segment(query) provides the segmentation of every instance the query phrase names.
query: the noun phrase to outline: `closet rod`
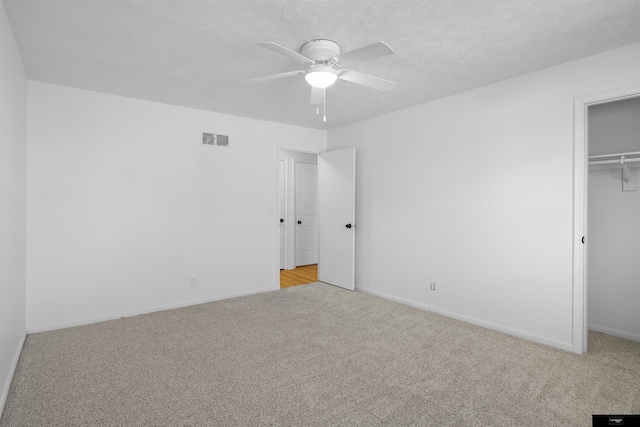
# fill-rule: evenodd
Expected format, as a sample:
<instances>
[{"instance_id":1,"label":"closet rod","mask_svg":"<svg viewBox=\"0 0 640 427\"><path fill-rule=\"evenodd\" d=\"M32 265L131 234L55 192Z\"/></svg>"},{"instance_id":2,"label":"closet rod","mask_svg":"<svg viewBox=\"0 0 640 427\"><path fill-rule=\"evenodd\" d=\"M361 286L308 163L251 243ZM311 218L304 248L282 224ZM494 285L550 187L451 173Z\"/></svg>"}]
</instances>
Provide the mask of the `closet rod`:
<instances>
[{"instance_id":1,"label":"closet rod","mask_svg":"<svg viewBox=\"0 0 640 427\"><path fill-rule=\"evenodd\" d=\"M591 161L590 160L589 165L610 164L621 164L620 160L616 160L611 160ZM629 159L625 158L623 163L640 162L640 158L635 158Z\"/></svg>"},{"instance_id":2,"label":"closet rod","mask_svg":"<svg viewBox=\"0 0 640 427\"><path fill-rule=\"evenodd\" d=\"M603 155L599 155L589 156L589 159L604 158L612 157L631 156L640 155L640 151L635 152L618 153Z\"/></svg>"}]
</instances>

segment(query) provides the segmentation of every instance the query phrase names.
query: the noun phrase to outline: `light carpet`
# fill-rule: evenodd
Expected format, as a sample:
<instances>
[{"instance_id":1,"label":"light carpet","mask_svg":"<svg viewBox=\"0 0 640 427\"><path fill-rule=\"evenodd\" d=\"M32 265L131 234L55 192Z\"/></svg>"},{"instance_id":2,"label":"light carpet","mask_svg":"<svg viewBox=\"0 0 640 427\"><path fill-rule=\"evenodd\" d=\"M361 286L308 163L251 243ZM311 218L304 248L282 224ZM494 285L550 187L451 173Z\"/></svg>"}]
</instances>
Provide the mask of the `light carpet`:
<instances>
[{"instance_id":1,"label":"light carpet","mask_svg":"<svg viewBox=\"0 0 640 427\"><path fill-rule=\"evenodd\" d=\"M287 289L28 336L10 390L0 426L366 426L590 426L592 414L640 414L640 343L591 332L589 354L577 355L358 292L349 292L320 282Z\"/></svg>"}]
</instances>

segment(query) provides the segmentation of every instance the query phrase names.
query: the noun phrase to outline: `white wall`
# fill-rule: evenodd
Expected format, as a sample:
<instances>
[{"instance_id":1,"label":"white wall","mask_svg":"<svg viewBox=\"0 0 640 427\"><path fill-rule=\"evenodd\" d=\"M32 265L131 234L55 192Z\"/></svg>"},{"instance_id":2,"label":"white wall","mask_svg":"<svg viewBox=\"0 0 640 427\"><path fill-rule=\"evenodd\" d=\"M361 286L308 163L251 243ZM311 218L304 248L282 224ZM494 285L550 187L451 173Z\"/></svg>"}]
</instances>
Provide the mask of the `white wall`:
<instances>
[{"instance_id":1,"label":"white wall","mask_svg":"<svg viewBox=\"0 0 640 427\"><path fill-rule=\"evenodd\" d=\"M640 97L589 107L588 116L589 138L589 155L599 155L626 152L640 151Z\"/></svg>"},{"instance_id":2,"label":"white wall","mask_svg":"<svg viewBox=\"0 0 640 427\"><path fill-rule=\"evenodd\" d=\"M31 331L50 329L148 311L274 289L278 289L276 193L278 144L323 150L326 145L326 132L85 91L29 81L28 261L27 328ZM203 146L200 141L201 131L230 135L230 148ZM197 277L197 287L190 287L190 277Z\"/></svg>"},{"instance_id":3,"label":"white wall","mask_svg":"<svg viewBox=\"0 0 640 427\"><path fill-rule=\"evenodd\" d=\"M357 202L356 283L359 289L568 350L572 350L572 269L573 105L574 97L638 83L640 79L640 43L529 74L337 129L328 132L328 150L352 146L358 149ZM429 291L429 282L436 282L436 291Z\"/></svg>"},{"instance_id":4,"label":"white wall","mask_svg":"<svg viewBox=\"0 0 640 427\"><path fill-rule=\"evenodd\" d=\"M640 98L631 98L626 100L597 105L589 107L589 156L604 154L621 153L640 150Z\"/></svg>"},{"instance_id":5,"label":"white wall","mask_svg":"<svg viewBox=\"0 0 640 427\"><path fill-rule=\"evenodd\" d=\"M14 371L25 337L25 296L26 292L25 267L26 218L26 195L27 113L27 81L23 64L4 10L4 5L0 1L0 193L0 417L2 412Z\"/></svg>"},{"instance_id":6,"label":"white wall","mask_svg":"<svg viewBox=\"0 0 640 427\"><path fill-rule=\"evenodd\" d=\"M622 170L595 170L591 168L589 173L588 196L588 321L590 329L640 341L640 191L622 191ZM590 155L640 151L640 98L596 106L589 109L589 151Z\"/></svg>"}]
</instances>

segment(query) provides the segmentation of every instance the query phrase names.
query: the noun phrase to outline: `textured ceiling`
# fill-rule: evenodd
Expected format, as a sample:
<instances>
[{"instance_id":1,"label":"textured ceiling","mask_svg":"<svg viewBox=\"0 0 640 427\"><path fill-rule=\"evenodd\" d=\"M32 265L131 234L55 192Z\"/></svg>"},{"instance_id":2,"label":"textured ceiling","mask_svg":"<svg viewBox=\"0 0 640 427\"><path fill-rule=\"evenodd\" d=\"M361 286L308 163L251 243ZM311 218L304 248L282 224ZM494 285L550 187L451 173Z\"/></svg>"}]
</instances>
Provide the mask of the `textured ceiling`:
<instances>
[{"instance_id":1,"label":"textured ceiling","mask_svg":"<svg viewBox=\"0 0 640 427\"><path fill-rule=\"evenodd\" d=\"M285 0L3 0L30 79L113 94L319 129L333 128L593 54L640 41L640 0ZM343 52L383 40L395 50L395 54L355 64L349 68L399 83L392 92L384 93L341 80L327 90L327 124L309 104L309 88L302 75L256 84L242 84L242 80L301 68L295 61L255 45L270 40L298 52L303 42L323 37L338 42Z\"/></svg>"}]
</instances>

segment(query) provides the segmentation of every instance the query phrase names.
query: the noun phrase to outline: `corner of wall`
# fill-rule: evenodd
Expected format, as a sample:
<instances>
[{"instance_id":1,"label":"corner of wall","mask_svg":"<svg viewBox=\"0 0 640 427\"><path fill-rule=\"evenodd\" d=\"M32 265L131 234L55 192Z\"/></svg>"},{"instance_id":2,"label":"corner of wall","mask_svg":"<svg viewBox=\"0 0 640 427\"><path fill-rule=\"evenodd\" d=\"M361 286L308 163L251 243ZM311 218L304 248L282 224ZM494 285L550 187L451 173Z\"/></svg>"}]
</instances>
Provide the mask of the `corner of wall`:
<instances>
[{"instance_id":1,"label":"corner of wall","mask_svg":"<svg viewBox=\"0 0 640 427\"><path fill-rule=\"evenodd\" d=\"M0 188L0 388L0 415L3 409L26 336L26 164L27 130L27 77L20 53L17 46L2 2L0 2L0 91L2 95L0 102L0 179L3 184Z\"/></svg>"},{"instance_id":2,"label":"corner of wall","mask_svg":"<svg viewBox=\"0 0 640 427\"><path fill-rule=\"evenodd\" d=\"M0 396L0 419L2 416L8 396L10 388L17 366L26 338L26 333L24 333L21 338L16 349L9 371L9 374L6 378L5 382L2 386L2 390Z\"/></svg>"}]
</instances>

